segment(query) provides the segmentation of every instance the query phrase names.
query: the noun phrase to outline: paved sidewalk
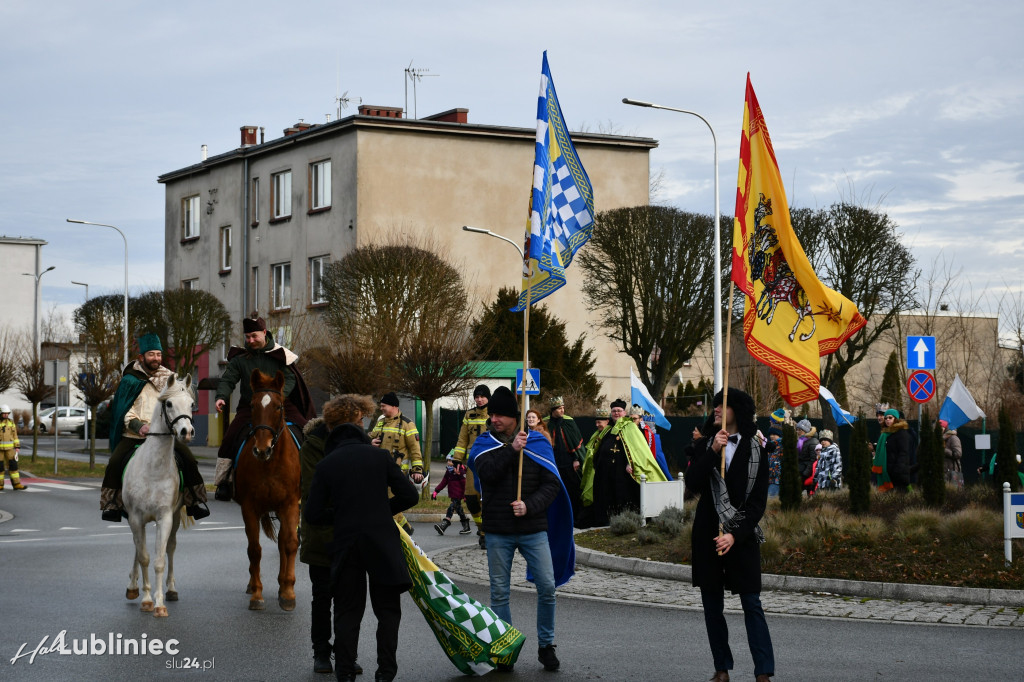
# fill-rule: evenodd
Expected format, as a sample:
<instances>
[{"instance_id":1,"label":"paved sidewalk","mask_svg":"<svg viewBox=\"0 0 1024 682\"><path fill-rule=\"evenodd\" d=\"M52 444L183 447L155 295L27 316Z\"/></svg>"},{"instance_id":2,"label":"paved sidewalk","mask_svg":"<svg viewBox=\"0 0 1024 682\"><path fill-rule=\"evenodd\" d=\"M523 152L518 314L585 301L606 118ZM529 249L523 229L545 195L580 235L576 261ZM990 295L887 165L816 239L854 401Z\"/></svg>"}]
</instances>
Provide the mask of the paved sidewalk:
<instances>
[{"instance_id":1,"label":"paved sidewalk","mask_svg":"<svg viewBox=\"0 0 1024 682\"><path fill-rule=\"evenodd\" d=\"M940 623L958 625L1024 628L1024 600L1015 606L945 603L911 600L879 599L842 596L825 592L797 592L765 589L760 595L766 613L781 615L797 615L888 622ZM687 582L670 578L659 578L588 566L583 563L593 560L589 554L600 554L602 558L621 561L623 567L631 566L633 561L578 548L576 575L558 590L563 595L694 610L701 610L700 593ZM462 578L485 584L489 582L485 552L480 550L474 543L436 552L430 559L455 580ZM512 584L516 588L533 590L532 585L525 580L525 562L517 552L513 563ZM727 612L742 613L738 596L727 594L725 603ZM656 562L643 562L665 566Z\"/></svg>"}]
</instances>

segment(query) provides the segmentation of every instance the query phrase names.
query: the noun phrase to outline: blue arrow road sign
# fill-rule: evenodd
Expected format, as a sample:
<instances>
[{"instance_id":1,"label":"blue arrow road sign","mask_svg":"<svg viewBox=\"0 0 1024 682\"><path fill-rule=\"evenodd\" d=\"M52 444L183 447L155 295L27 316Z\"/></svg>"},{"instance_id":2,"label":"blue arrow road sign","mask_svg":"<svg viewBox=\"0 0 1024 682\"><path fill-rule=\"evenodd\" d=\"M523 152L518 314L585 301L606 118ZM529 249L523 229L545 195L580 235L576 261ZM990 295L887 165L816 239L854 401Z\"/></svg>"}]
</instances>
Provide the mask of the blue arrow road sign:
<instances>
[{"instance_id":1,"label":"blue arrow road sign","mask_svg":"<svg viewBox=\"0 0 1024 682\"><path fill-rule=\"evenodd\" d=\"M908 336L906 349L907 363L907 368L913 370L921 369L924 370L932 370L936 369L936 344L934 336Z\"/></svg>"},{"instance_id":2,"label":"blue arrow road sign","mask_svg":"<svg viewBox=\"0 0 1024 682\"><path fill-rule=\"evenodd\" d=\"M517 369L516 378L517 394L536 395L540 395L540 369L527 369L528 374L524 383L523 369Z\"/></svg>"}]
</instances>

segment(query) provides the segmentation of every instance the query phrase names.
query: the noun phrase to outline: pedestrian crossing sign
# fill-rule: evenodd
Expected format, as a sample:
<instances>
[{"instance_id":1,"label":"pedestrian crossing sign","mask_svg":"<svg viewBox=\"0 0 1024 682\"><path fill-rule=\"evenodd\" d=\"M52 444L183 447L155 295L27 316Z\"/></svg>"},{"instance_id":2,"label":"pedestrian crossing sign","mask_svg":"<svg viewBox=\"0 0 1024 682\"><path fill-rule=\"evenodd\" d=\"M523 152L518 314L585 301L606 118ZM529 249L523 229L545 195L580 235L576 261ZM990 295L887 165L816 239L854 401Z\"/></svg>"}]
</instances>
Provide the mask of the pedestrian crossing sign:
<instances>
[{"instance_id":1,"label":"pedestrian crossing sign","mask_svg":"<svg viewBox=\"0 0 1024 682\"><path fill-rule=\"evenodd\" d=\"M517 369L516 374L516 384L517 386L516 393L520 395L524 394L529 395L540 395L540 369L528 369L525 381L522 369Z\"/></svg>"}]
</instances>

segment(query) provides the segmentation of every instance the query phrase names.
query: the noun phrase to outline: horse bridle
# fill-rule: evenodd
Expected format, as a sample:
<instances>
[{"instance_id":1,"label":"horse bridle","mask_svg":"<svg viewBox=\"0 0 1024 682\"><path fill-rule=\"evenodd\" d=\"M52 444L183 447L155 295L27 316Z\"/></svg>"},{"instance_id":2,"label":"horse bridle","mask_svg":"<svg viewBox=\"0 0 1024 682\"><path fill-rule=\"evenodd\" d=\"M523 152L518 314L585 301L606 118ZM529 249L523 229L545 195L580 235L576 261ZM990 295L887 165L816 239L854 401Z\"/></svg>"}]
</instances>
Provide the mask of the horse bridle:
<instances>
[{"instance_id":1,"label":"horse bridle","mask_svg":"<svg viewBox=\"0 0 1024 682\"><path fill-rule=\"evenodd\" d=\"M174 418L173 420L169 419L167 412L167 400L161 400L161 411L165 425L167 426L169 433L165 434L155 434L151 433L146 435L160 436L164 435L173 437L175 435L174 430L174 425L178 420L187 419L192 423L193 422L191 414L183 413Z\"/></svg>"},{"instance_id":2,"label":"horse bridle","mask_svg":"<svg viewBox=\"0 0 1024 682\"><path fill-rule=\"evenodd\" d=\"M265 424L255 425L250 424L250 428L246 440L253 438L256 432L262 429L270 431L273 435L269 449L272 454L279 439L287 427L287 420L283 420L282 426L276 430L271 426ZM283 397L283 392L275 389L266 389L252 392L254 396L261 393L274 393Z\"/></svg>"}]
</instances>

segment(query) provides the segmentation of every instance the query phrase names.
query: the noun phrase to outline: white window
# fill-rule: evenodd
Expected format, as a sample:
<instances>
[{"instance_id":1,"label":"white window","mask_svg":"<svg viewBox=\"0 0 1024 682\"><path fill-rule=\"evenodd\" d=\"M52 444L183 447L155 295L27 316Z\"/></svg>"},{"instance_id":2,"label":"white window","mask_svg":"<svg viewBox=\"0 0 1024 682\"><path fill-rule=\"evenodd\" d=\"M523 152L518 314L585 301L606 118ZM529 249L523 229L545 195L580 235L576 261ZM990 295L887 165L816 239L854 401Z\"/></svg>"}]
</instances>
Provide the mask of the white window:
<instances>
[{"instance_id":1,"label":"white window","mask_svg":"<svg viewBox=\"0 0 1024 682\"><path fill-rule=\"evenodd\" d=\"M328 256L310 257L309 264L310 298L310 304L318 304L326 302L323 286L323 276L325 267L328 262Z\"/></svg>"},{"instance_id":2,"label":"white window","mask_svg":"<svg viewBox=\"0 0 1024 682\"><path fill-rule=\"evenodd\" d=\"M253 178L251 184L251 199L250 220L252 224L258 223L260 219L260 182L259 178Z\"/></svg>"},{"instance_id":3,"label":"white window","mask_svg":"<svg viewBox=\"0 0 1024 682\"><path fill-rule=\"evenodd\" d=\"M310 164L310 205L311 209L319 209L331 206L331 160Z\"/></svg>"},{"instance_id":4,"label":"white window","mask_svg":"<svg viewBox=\"0 0 1024 682\"><path fill-rule=\"evenodd\" d=\"M225 226L220 228L220 269L222 272L231 270L231 227Z\"/></svg>"},{"instance_id":5,"label":"white window","mask_svg":"<svg viewBox=\"0 0 1024 682\"><path fill-rule=\"evenodd\" d=\"M253 310L258 310L260 306L260 291L259 266L253 266L252 269L250 287L252 294L252 303L249 307Z\"/></svg>"},{"instance_id":6,"label":"white window","mask_svg":"<svg viewBox=\"0 0 1024 682\"><path fill-rule=\"evenodd\" d=\"M290 263L282 263L280 264L272 265L273 279L271 298L271 308L275 310L286 309L290 307L291 295L291 268Z\"/></svg>"},{"instance_id":7,"label":"white window","mask_svg":"<svg viewBox=\"0 0 1024 682\"><path fill-rule=\"evenodd\" d=\"M200 195L196 195L182 199L182 239L188 239L197 238L200 234Z\"/></svg>"},{"instance_id":8,"label":"white window","mask_svg":"<svg viewBox=\"0 0 1024 682\"><path fill-rule=\"evenodd\" d=\"M181 285L183 290L196 290L198 287L198 278L182 280Z\"/></svg>"},{"instance_id":9,"label":"white window","mask_svg":"<svg viewBox=\"0 0 1024 682\"><path fill-rule=\"evenodd\" d=\"M291 216L291 171L286 172L278 173L273 175L272 200L272 218L281 218Z\"/></svg>"}]
</instances>

